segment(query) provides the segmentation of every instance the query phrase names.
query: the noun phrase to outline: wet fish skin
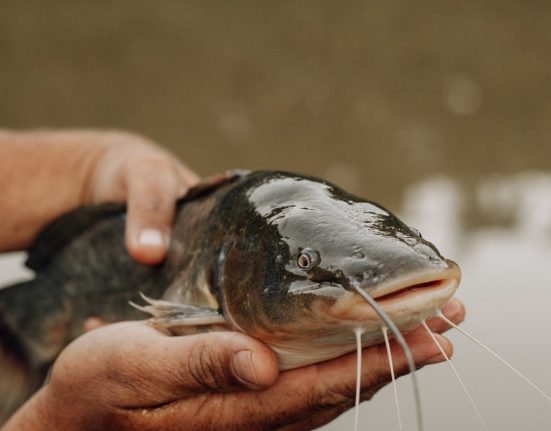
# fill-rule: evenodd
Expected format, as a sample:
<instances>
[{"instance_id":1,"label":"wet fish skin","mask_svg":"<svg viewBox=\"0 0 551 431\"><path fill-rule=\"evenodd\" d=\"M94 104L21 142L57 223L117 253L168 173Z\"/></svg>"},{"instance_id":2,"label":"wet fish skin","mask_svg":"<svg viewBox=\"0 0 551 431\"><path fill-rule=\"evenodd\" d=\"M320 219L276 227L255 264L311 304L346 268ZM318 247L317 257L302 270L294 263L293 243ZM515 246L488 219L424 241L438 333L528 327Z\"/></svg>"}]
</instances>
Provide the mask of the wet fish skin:
<instances>
[{"instance_id":1,"label":"wet fish skin","mask_svg":"<svg viewBox=\"0 0 551 431\"><path fill-rule=\"evenodd\" d=\"M213 283L223 313L234 328L262 339L278 352L282 369L304 365L337 356L354 349L353 322L341 322L327 313L338 299L355 295L349 283L358 282L370 293L375 293L380 286L418 272L447 270L451 265L433 245L383 207L352 195L322 180L287 173L269 172L256 172L245 177L224 194L218 207L216 219L229 221L219 235L224 238L218 241L222 265L217 266L219 277ZM297 266L297 256L305 248L314 249L320 256L320 264L307 272ZM164 298L175 303L180 300L179 293L168 290ZM379 342L381 334L379 330L370 343ZM294 354L301 359L292 360ZM365 344L369 341L366 333Z\"/></svg>"},{"instance_id":2,"label":"wet fish skin","mask_svg":"<svg viewBox=\"0 0 551 431\"><path fill-rule=\"evenodd\" d=\"M61 218L43 232L31 250L28 265L37 272L35 280L0 290L0 341L2 345L0 363L19 363L19 372L28 376L27 392L21 391L20 403L32 391L62 348L83 332L83 323L89 316L96 316L107 322L145 318L145 314L127 303L143 304L140 292L152 302L140 308L153 314L152 323L178 334L207 330L229 329L242 331L265 341L279 354L282 370L341 355L356 348L352 327L359 322L345 321L333 312L336 304L354 296L350 283L359 283L370 293L376 294L380 287L419 272L446 270L450 265L431 244L385 209L374 203L356 197L322 180L284 172L259 171L219 177L194 189L178 203L170 247L165 262L157 267L144 267L134 262L124 248L125 207L119 204L80 209ZM306 247L319 254L319 264L305 271L298 266L297 257ZM375 338L364 337L364 344L378 342L379 332ZM0 399L5 389L0 383Z\"/></svg>"}]
</instances>

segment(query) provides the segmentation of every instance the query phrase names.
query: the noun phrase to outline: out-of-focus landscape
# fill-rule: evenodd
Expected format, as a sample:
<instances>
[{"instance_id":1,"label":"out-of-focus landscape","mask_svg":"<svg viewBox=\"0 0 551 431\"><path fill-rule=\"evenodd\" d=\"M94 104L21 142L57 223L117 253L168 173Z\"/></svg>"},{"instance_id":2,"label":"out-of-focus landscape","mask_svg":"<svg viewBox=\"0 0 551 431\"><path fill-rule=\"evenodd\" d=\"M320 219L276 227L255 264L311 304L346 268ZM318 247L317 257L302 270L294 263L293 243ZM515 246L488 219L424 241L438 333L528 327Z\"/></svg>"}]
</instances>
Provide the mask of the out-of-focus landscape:
<instances>
[{"instance_id":1,"label":"out-of-focus landscape","mask_svg":"<svg viewBox=\"0 0 551 431\"><path fill-rule=\"evenodd\" d=\"M203 176L233 168L291 170L326 178L357 194L382 203L400 215L463 267L463 280L458 295L467 304L468 316L464 326L520 368L551 393L551 275L548 269L551 256L551 5L547 2L484 1L452 3L424 0L416 2L243 1L231 2L196 1L152 2L142 0L111 2L4 1L0 21L0 128L116 128L137 131L166 146ZM549 405L532 390L478 348L452 332L456 365L491 430L546 430L551 420ZM420 371L427 430L460 431L482 429L447 365L437 365ZM391 391L387 388L361 407L361 429L398 430ZM0 285L23 276L21 254L0 258ZM400 379L398 386L406 429L415 429L409 379ZM352 415L346 414L323 430L352 429Z\"/></svg>"}]
</instances>

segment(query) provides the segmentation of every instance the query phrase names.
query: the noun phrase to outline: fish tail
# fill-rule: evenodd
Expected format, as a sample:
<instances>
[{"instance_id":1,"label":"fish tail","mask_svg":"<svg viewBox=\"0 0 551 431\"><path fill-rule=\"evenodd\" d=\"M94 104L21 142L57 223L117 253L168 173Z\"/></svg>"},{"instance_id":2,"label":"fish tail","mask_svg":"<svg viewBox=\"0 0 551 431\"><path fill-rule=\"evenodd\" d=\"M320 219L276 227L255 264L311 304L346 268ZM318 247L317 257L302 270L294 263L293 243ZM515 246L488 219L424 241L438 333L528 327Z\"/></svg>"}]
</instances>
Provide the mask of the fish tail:
<instances>
[{"instance_id":1,"label":"fish tail","mask_svg":"<svg viewBox=\"0 0 551 431\"><path fill-rule=\"evenodd\" d=\"M32 359L9 322L6 311L9 306L10 291L20 285L0 289L0 428L15 411L42 385L47 373L47 369L34 367ZM31 282L21 284L32 284Z\"/></svg>"}]
</instances>

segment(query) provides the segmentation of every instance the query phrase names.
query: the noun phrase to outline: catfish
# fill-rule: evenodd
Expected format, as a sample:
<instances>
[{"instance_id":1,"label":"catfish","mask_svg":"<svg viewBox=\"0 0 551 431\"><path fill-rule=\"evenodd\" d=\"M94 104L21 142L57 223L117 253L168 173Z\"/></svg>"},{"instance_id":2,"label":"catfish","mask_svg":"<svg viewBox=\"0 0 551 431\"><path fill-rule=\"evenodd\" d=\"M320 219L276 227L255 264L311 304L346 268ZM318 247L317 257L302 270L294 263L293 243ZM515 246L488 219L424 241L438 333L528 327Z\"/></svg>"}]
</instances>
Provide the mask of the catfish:
<instances>
[{"instance_id":1,"label":"catfish","mask_svg":"<svg viewBox=\"0 0 551 431\"><path fill-rule=\"evenodd\" d=\"M94 316L107 323L149 318L150 324L176 335L218 330L240 331L263 341L277 353L281 371L335 358L356 349L355 329L362 328L361 345L365 347L383 342L382 321L378 312L362 296L369 295L401 333L411 331L427 318L437 315L458 287L461 273L456 263L443 257L436 247L382 206L355 196L324 180L292 173L275 171L228 172L200 183L178 201L170 244L165 261L154 267L143 266L132 260L124 247L125 205L113 203L80 208L60 217L42 231L30 249L26 265L36 273L33 280L0 289L0 424L40 387L56 357L66 345L84 332L84 322Z\"/></svg>"}]
</instances>

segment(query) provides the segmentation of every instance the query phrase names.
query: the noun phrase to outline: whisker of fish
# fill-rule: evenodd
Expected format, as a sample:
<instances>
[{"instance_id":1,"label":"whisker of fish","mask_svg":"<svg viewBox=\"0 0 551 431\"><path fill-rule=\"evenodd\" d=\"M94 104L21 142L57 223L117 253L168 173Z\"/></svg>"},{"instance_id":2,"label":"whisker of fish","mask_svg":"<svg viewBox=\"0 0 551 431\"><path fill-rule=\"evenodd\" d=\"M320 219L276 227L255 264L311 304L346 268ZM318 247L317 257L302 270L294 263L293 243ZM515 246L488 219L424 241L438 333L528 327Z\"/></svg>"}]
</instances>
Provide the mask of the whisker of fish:
<instances>
[{"instance_id":1,"label":"whisker of fish","mask_svg":"<svg viewBox=\"0 0 551 431\"><path fill-rule=\"evenodd\" d=\"M362 298L372 307L384 324L391 332L395 339L402 348L410 373L412 381L416 411L417 427L418 431L424 431L421 403L421 400L415 365L412 354L403 336L394 323L375 300L357 284L353 283L351 285Z\"/></svg>"},{"instance_id":2,"label":"whisker of fish","mask_svg":"<svg viewBox=\"0 0 551 431\"><path fill-rule=\"evenodd\" d=\"M399 404L397 387L392 357L388 335L388 329L385 325L382 329L382 332L384 337L385 343L389 364L391 375L394 395L395 405L397 414L399 430L401 431L403 430L403 426L402 422L400 409Z\"/></svg>"},{"instance_id":3,"label":"whisker of fish","mask_svg":"<svg viewBox=\"0 0 551 431\"><path fill-rule=\"evenodd\" d=\"M482 417L472 397L463 381L460 376L457 370L432 332L428 326L425 320L423 320L422 324L424 328L428 333L439 350L452 370L463 389L482 427L485 431L489 431L488 430Z\"/></svg>"},{"instance_id":4,"label":"whisker of fish","mask_svg":"<svg viewBox=\"0 0 551 431\"><path fill-rule=\"evenodd\" d=\"M534 389L550 402L551 402L551 396L549 395L540 388L531 380L522 373L507 361L495 352L469 333L464 330L447 318L440 312L438 316L441 319L449 325L461 333L476 344L485 350L501 362L521 378Z\"/></svg>"},{"instance_id":5,"label":"whisker of fish","mask_svg":"<svg viewBox=\"0 0 551 431\"><path fill-rule=\"evenodd\" d=\"M356 328L354 332L356 337L357 349L357 362L356 377L355 400L354 423L354 431L358 431L359 408L360 400L361 375L362 359L362 343L361 338L364 331L360 328Z\"/></svg>"}]
</instances>

